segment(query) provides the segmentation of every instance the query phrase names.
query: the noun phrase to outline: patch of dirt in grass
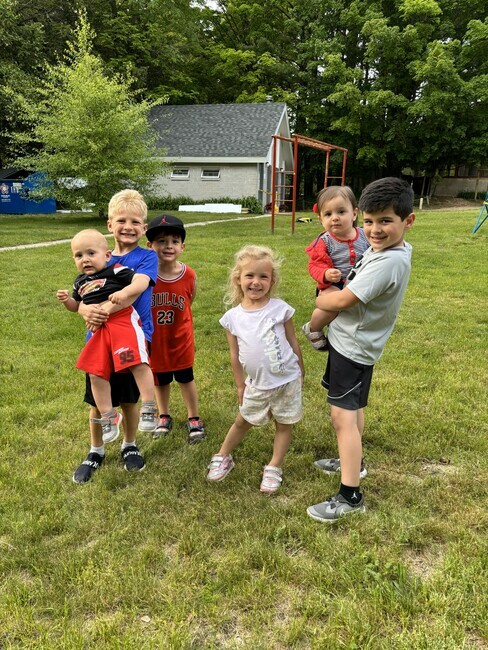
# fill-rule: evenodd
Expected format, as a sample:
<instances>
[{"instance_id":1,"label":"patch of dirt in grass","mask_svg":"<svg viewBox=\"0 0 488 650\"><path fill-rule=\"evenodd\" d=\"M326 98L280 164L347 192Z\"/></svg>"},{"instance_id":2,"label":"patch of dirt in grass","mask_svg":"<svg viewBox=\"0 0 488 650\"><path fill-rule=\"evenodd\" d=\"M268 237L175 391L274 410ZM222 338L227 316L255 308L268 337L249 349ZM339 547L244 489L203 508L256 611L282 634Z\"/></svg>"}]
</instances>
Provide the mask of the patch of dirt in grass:
<instances>
[{"instance_id":1,"label":"patch of dirt in grass","mask_svg":"<svg viewBox=\"0 0 488 650\"><path fill-rule=\"evenodd\" d=\"M429 475L439 475L453 474L457 472L458 468L450 463L449 459L445 458L440 458L437 462L429 459L419 459L422 461L421 472L425 473Z\"/></svg>"},{"instance_id":2,"label":"patch of dirt in grass","mask_svg":"<svg viewBox=\"0 0 488 650\"><path fill-rule=\"evenodd\" d=\"M14 550L16 547L11 544L10 545L9 539L7 536L3 535L4 536L0 536L0 548L5 548L10 550Z\"/></svg>"},{"instance_id":3,"label":"patch of dirt in grass","mask_svg":"<svg viewBox=\"0 0 488 650\"><path fill-rule=\"evenodd\" d=\"M466 636L466 648L470 650L484 650L488 648L488 642L483 638L476 632L469 632Z\"/></svg>"},{"instance_id":4,"label":"patch of dirt in grass","mask_svg":"<svg viewBox=\"0 0 488 650\"><path fill-rule=\"evenodd\" d=\"M215 638L219 648L231 648L248 647L247 643L249 642L249 634L245 630L244 626L239 623L239 615L235 614L230 621L226 622L222 627L220 632L215 635Z\"/></svg>"},{"instance_id":5,"label":"patch of dirt in grass","mask_svg":"<svg viewBox=\"0 0 488 650\"><path fill-rule=\"evenodd\" d=\"M442 551L437 548L435 550L431 549L427 549L421 552L411 549L407 551L404 555L407 566L413 575L423 581L429 580L444 558Z\"/></svg>"},{"instance_id":6,"label":"patch of dirt in grass","mask_svg":"<svg viewBox=\"0 0 488 650\"><path fill-rule=\"evenodd\" d=\"M473 208L480 207L482 204L484 196L480 195L477 200L465 199L461 198L444 196L442 197L431 197L429 205L425 200L423 204L423 210L427 211L430 210L460 210L468 208ZM418 208L418 201L416 198L415 208Z\"/></svg>"}]
</instances>

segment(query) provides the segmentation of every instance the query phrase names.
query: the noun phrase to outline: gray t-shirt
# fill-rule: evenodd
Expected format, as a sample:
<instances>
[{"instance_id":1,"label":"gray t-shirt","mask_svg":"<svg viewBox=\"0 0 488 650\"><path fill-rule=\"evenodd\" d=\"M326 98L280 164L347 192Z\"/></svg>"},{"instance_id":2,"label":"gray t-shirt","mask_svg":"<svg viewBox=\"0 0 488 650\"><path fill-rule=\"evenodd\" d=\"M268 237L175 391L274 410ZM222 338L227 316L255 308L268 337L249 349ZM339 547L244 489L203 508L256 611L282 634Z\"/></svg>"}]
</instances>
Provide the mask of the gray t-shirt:
<instances>
[{"instance_id":1,"label":"gray t-shirt","mask_svg":"<svg viewBox=\"0 0 488 650\"><path fill-rule=\"evenodd\" d=\"M345 357L363 365L374 365L381 355L394 326L408 283L410 274L412 246L405 242L400 246L375 252L370 247L361 259L350 272L346 286L361 301L352 307L341 311L329 326L327 335L332 347Z\"/></svg>"}]
</instances>

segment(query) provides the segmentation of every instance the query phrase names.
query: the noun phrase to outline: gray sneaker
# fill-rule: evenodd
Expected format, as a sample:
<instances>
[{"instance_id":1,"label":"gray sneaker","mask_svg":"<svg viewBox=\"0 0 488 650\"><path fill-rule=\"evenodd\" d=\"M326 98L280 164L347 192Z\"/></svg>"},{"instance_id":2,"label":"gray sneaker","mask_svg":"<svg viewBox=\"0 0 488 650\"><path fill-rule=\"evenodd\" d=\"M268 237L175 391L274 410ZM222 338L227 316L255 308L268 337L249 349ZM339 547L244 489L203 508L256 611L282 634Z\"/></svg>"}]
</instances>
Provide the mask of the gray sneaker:
<instances>
[{"instance_id":1,"label":"gray sneaker","mask_svg":"<svg viewBox=\"0 0 488 650\"><path fill-rule=\"evenodd\" d=\"M114 411L114 415L108 417L94 418L90 418L90 421L100 425L102 430L102 439L104 444L106 444L114 441L118 438L123 417L122 413Z\"/></svg>"},{"instance_id":2,"label":"gray sneaker","mask_svg":"<svg viewBox=\"0 0 488 650\"><path fill-rule=\"evenodd\" d=\"M340 472L340 458L331 458L329 459L324 459L318 460L314 462L314 466L315 466L322 471L327 474L334 474ZM364 460L361 461L360 478L362 479L366 477L368 473L364 465Z\"/></svg>"},{"instance_id":3,"label":"gray sneaker","mask_svg":"<svg viewBox=\"0 0 488 650\"><path fill-rule=\"evenodd\" d=\"M338 520L344 516L356 513L364 513L366 509L364 502L364 496L362 495L359 504L352 505L346 501L346 500L341 494L337 494L336 496L324 502L311 506L307 510L307 514L312 518L318 521L328 522L330 523Z\"/></svg>"},{"instance_id":4,"label":"gray sneaker","mask_svg":"<svg viewBox=\"0 0 488 650\"><path fill-rule=\"evenodd\" d=\"M147 407L145 406L141 408L139 416L138 430L141 432L154 432L157 427L158 423L158 412L156 407Z\"/></svg>"}]
</instances>

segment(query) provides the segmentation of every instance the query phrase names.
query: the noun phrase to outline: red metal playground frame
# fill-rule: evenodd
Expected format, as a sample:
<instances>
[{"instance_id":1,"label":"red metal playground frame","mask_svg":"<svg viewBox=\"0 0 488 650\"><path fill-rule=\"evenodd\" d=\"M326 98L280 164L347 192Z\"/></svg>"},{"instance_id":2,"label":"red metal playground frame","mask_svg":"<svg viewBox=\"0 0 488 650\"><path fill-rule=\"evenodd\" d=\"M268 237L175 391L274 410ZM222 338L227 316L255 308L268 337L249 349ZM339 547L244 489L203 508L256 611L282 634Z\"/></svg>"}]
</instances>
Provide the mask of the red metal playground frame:
<instances>
[{"instance_id":1,"label":"red metal playground frame","mask_svg":"<svg viewBox=\"0 0 488 650\"><path fill-rule=\"evenodd\" d=\"M290 138L273 134L272 168L271 207L271 226L272 232L274 232L277 203L276 197L278 192L287 188L292 188L292 199L279 198L279 202L284 203L291 202L292 230L294 234L295 224L296 200L297 190L298 152L299 145L320 150L326 153L324 181L324 187L327 187L329 179L341 179L341 186L345 184L346 165L347 157L347 149L304 136L295 134ZM280 170L276 168L277 148L278 140L293 143L293 155L294 167L292 171ZM341 176L329 176L329 170L330 154L337 150L343 151L342 170ZM286 176L292 176L292 184L286 184ZM281 184L277 182L278 175L282 175L283 181Z\"/></svg>"}]
</instances>

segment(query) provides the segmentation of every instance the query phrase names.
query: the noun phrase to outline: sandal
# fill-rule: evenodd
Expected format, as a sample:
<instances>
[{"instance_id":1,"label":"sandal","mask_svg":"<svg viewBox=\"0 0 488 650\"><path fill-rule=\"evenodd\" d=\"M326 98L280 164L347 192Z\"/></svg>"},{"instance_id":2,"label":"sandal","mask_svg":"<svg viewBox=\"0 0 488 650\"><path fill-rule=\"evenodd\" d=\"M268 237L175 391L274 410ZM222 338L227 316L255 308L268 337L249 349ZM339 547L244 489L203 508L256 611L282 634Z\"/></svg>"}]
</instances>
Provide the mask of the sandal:
<instances>
[{"instance_id":1,"label":"sandal","mask_svg":"<svg viewBox=\"0 0 488 650\"><path fill-rule=\"evenodd\" d=\"M282 482L282 476L283 472L281 468L276 467L274 466L268 465L264 467L263 478L260 487L260 491L269 494L273 494L278 491L281 486Z\"/></svg>"},{"instance_id":2,"label":"sandal","mask_svg":"<svg viewBox=\"0 0 488 650\"><path fill-rule=\"evenodd\" d=\"M315 350L323 351L327 351L328 342L323 330L315 332L310 331L310 322L306 322L302 327L302 331L307 339Z\"/></svg>"}]
</instances>

